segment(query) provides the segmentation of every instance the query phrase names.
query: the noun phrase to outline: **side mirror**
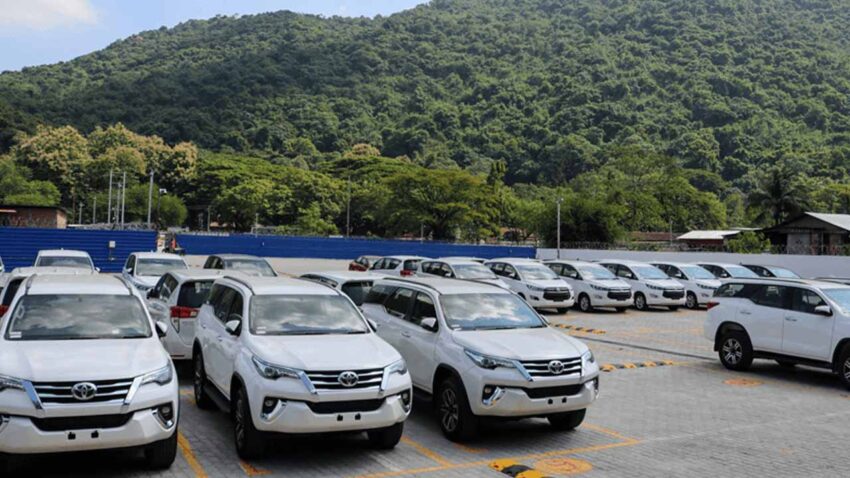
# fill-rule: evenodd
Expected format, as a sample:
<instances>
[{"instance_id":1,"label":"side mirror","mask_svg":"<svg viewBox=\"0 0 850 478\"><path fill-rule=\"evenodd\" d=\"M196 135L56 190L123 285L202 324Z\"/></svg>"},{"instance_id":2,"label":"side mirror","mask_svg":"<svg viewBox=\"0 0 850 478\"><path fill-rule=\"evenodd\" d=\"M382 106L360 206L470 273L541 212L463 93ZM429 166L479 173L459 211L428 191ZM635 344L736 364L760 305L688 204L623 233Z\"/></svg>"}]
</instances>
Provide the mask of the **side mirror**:
<instances>
[{"instance_id":1,"label":"side mirror","mask_svg":"<svg viewBox=\"0 0 850 478\"><path fill-rule=\"evenodd\" d=\"M437 319L432 317L426 317L421 320L420 325L423 329L433 332L437 331Z\"/></svg>"},{"instance_id":2,"label":"side mirror","mask_svg":"<svg viewBox=\"0 0 850 478\"><path fill-rule=\"evenodd\" d=\"M95 272L100 273L101 271L102 270L98 267L96 267L95 270Z\"/></svg>"},{"instance_id":3,"label":"side mirror","mask_svg":"<svg viewBox=\"0 0 850 478\"><path fill-rule=\"evenodd\" d=\"M124 272L129 275L133 275L133 268L126 268L125 267Z\"/></svg>"},{"instance_id":4,"label":"side mirror","mask_svg":"<svg viewBox=\"0 0 850 478\"><path fill-rule=\"evenodd\" d=\"M239 335L241 327L242 319L238 314L232 314L225 325L225 329L229 334L234 336Z\"/></svg>"},{"instance_id":5,"label":"side mirror","mask_svg":"<svg viewBox=\"0 0 850 478\"><path fill-rule=\"evenodd\" d=\"M373 332L377 332L378 328L378 324L373 320L371 319L367 319L367 322L369 326Z\"/></svg>"},{"instance_id":6,"label":"side mirror","mask_svg":"<svg viewBox=\"0 0 850 478\"><path fill-rule=\"evenodd\" d=\"M819 315L826 316L832 316L832 312L831 308L827 305L819 305L821 306L817 306L814 310L814 313Z\"/></svg>"},{"instance_id":7,"label":"side mirror","mask_svg":"<svg viewBox=\"0 0 850 478\"><path fill-rule=\"evenodd\" d=\"M156 321L155 324L156 331L159 338L163 338L166 337L168 328L167 324L163 321Z\"/></svg>"}]
</instances>

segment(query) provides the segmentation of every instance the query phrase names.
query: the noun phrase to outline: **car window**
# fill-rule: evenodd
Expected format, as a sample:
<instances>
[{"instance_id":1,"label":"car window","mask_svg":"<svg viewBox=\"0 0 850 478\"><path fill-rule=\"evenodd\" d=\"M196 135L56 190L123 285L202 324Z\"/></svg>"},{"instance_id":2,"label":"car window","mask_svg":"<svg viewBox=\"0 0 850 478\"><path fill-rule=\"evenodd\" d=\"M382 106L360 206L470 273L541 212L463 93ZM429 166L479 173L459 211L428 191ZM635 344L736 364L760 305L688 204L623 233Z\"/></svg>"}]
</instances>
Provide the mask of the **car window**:
<instances>
[{"instance_id":1,"label":"car window","mask_svg":"<svg viewBox=\"0 0 850 478\"><path fill-rule=\"evenodd\" d=\"M815 308L823 305L827 305L825 301L816 293L807 289L797 288L792 288L792 309L796 311L811 314L815 314Z\"/></svg>"},{"instance_id":2,"label":"car window","mask_svg":"<svg viewBox=\"0 0 850 478\"><path fill-rule=\"evenodd\" d=\"M166 272L172 270L181 270L189 268L181 259L161 258L142 258L137 263L135 273L136 276L146 276L151 277L160 276Z\"/></svg>"},{"instance_id":3,"label":"car window","mask_svg":"<svg viewBox=\"0 0 850 478\"><path fill-rule=\"evenodd\" d=\"M16 293L24 279L25 278L19 278L11 281L6 285L5 292L3 296L2 305L6 306L10 305Z\"/></svg>"},{"instance_id":4,"label":"car window","mask_svg":"<svg viewBox=\"0 0 850 478\"><path fill-rule=\"evenodd\" d=\"M208 268L212 268L213 257L208 257L205 262L203 268L210 269Z\"/></svg>"},{"instance_id":5,"label":"car window","mask_svg":"<svg viewBox=\"0 0 850 478\"><path fill-rule=\"evenodd\" d=\"M563 272L563 266L560 264L547 264L548 267L554 272L559 275L564 275Z\"/></svg>"},{"instance_id":6,"label":"car window","mask_svg":"<svg viewBox=\"0 0 850 478\"><path fill-rule=\"evenodd\" d=\"M275 277L276 274L269 264L264 259L230 259L225 262L225 265L228 270L232 270L242 272L249 275L264 277Z\"/></svg>"},{"instance_id":7,"label":"car window","mask_svg":"<svg viewBox=\"0 0 850 478\"><path fill-rule=\"evenodd\" d=\"M397 267L401 262L400 260L394 259L388 259L385 264L385 269L387 269L392 270L397 268Z\"/></svg>"},{"instance_id":8,"label":"car window","mask_svg":"<svg viewBox=\"0 0 850 478\"><path fill-rule=\"evenodd\" d=\"M60 294L28 295L21 298L12 313L6 336L7 340L65 340L122 339L147 338L151 336L150 322L140 301L134 295Z\"/></svg>"},{"instance_id":9,"label":"car window","mask_svg":"<svg viewBox=\"0 0 850 478\"><path fill-rule=\"evenodd\" d=\"M768 307L781 308L785 307L787 288L783 286L771 285L761 285L757 291L752 295L751 300L755 303L759 305Z\"/></svg>"},{"instance_id":10,"label":"car window","mask_svg":"<svg viewBox=\"0 0 850 478\"><path fill-rule=\"evenodd\" d=\"M387 300L384 305L389 313L398 317L405 317L410 309L410 305L413 298L414 292L413 290L404 288L398 288Z\"/></svg>"},{"instance_id":11,"label":"car window","mask_svg":"<svg viewBox=\"0 0 850 478\"><path fill-rule=\"evenodd\" d=\"M195 308L199 308L207 298L212 287L213 281L211 280L199 280L197 281L190 281L185 283L180 287L180 291L177 302L178 306Z\"/></svg>"},{"instance_id":12,"label":"car window","mask_svg":"<svg viewBox=\"0 0 850 478\"><path fill-rule=\"evenodd\" d=\"M392 286L381 284L371 288L371 289L366 297L364 302L367 303L382 305L386 302L389 296L395 292L396 288Z\"/></svg>"},{"instance_id":13,"label":"car window","mask_svg":"<svg viewBox=\"0 0 850 478\"><path fill-rule=\"evenodd\" d=\"M358 306L364 303L364 302L371 290L372 286L372 281L351 281L342 285L341 290Z\"/></svg>"},{"instance_id":14,"label":"car window","mask_svg":"<svg viewBox=\"0 0 850 478\"><path fill-rule=\"evenodd\" d=\"M385 260L384 259L380 259L371 267L373 270L377 270L384 269Z\"/></svg>"},{"instance_id":15,"label":"car window","mask_svg":"<svg viewBox=\"0 0 850 478\"><path fill-rule=\"evenodd\" d=\"M489 268L496 274L501 276L504 275L504 264L502 263L492 263L494 264L489 264Z\"/></svg>"},{"instance_id":16,"label":"car window","mask_svg":"<svg viewBox=\"0 0 850 478\"><path fill-rule=\"evenodd\" d=\"M560 278L551 269L543 265L534 263L528 264L519 264L515 266L522 274L522 275L525 280L552 280Z\"/></svg>"},{"instance_id":17,"label":"car window","mask_svg":"<svg viewBox=\"0 0 850 478\"><path fill-rule=\"evenodd\" d=\"M239 292L235 292L229 312L226 321L237 319L233 316L238 316L238 320L242 319L244 312L244 300L242 296Z\"/></svg>"},{"instance_id":18,"label":"car window","mask_svg":"<svg viewBox=\"0 0 850 478\"><path fill-rule=\"evenodd\" d=\"M434 302L427 294L420 292L416 296L412 311L407 320L415 325L419 325L424 318L437 318Z\"/></svg>"},{"instance_id":19,"label":"car window","mask_svg":"<svg viewBox=\"0 0 850 478\"><path fill-rule=\"evenodd\" d=\"M751 298L753 294L759 290L760 286L756 284L728 283L723 285L714 292L714 297L747 298L747 299Z\"/></svg>"},{"instance_id":20,"label":"car window","mask_svg":"<svg viewBox=\"0 0 850 478\"><path fill-rule=\"evenodd\" d=\"M174 277L170 275L166 275L163 279L161 288L159 292L159 298L166 302L169 299L177 287L178 281Z\"/></svg>"},{"instance_id":21,"label":"car window","mask_svg":"<svg viewBox=\"0 0 850 478\"><path fill-rule=\"evenodd\" d=\"M509 278L518 280L519 278L518 274L513 266L508 264L504 264L504 271L503 275Z\"/></svg>"},{"instance_id":22,"label":"car window","mask_svg":"<svg viewBox=\"0 0 850 478\"><path fill-rule=\"evenodd\" d=\"M616 272L617 276L624 278L633 279L635 278L634 274L632 273L630 269L622 265L618 265L617 267L616 265Z\"/></svg>"},{"instance_id":23,"label":"car window","mask_svg":"<svg viewBox=\"0 0 850 478\"><path fill-rule=\"evenodd\" d=\"M459 264L454 266L454 272L452 273L452 277L456 277L461 279L476 280L488 280L497 279L497 277L493 271L478 263L474 263L470 264Z\"/></svg>"},{"instance_id":24,"label":"car window","mask_svg":"<svg viewBox=\"0 0 850 478\"><path fill-rule=\"evenodd\" d=\"M417 259L415 260L408 260L404 261L404 270L411 271L415 271L417 268L420 262L421 261Z\"/></svg>"},{"instance_id":25,"label":"car window","mask_svg":"<svg viewBox=\"0 0 850 478\"><path fill-rule=\"evenodd\" d=\"M93 269L92 261L87 257L75 256L44 256L39 259L38 266L51 267L60 267L83 268Z\"/></svg>"},{"instance_id":26,"label":"car window","mask_svg":"<svg viewBox=\"0 0 850 478\"><path fill-rule=\"evenodd\" d=\"M616 276L607 268L597 265L583 265L578 267L578 271L585 280L607 280L616 279Z\"/></svg>"},{"instance_id":27,"label":"car window","mask_svg":"<svg viewBox=\"0 0 850 478\"><path fill-rule=\"evenodd\" d=\"M545 326L541 319L526 302L514 294L498 293L471 294L445 295L441 297L442 308L447 325L454 330L485 330L531 328L541 328Z\"/></svg>"},{"instance_id":28,"label":"car window","mask_svg":"<svg viewBox=\"0 0 850 478\"><path fill-rule=\"evenodd\" d=\"M222 289L212 299L211 305L213 306L215 317L220 321L225 322L233 301L236 291L230 287L222 286L218 286Z\"/></svg>"},{"instance_id":29,"label":"car window","mask_svg":"<svg viewBox=\"0 0 850 478\"><path fill-rule=\"evenodd\" d=\"M125 265L125 269L129 270L133 270L135 267L136 260L134 255L130 255L127 260Z\"/></svg>"},{"instance_id":30,"label":"car window","mask_svg":"<svg viewBox=\"0 0 850 478\"><path fill-rule=\"evenodd\" d=\"M681 267L681 271L685 274L691 279L715 279L715 275L700 266L692 265L686 265Z\"/></svg>"},{"instance_id":31,"label":"car window","mask_svg":"<svg viewBox=\"0 0 850 478\"><path fill-rule=\"evenodd\" d=\"M250 311L250 329L253 334L260 335L315 335L338 334L369 334L368 326L351 302L340 295L257 295L251 300Z\"/></svg>"}]
</instances>

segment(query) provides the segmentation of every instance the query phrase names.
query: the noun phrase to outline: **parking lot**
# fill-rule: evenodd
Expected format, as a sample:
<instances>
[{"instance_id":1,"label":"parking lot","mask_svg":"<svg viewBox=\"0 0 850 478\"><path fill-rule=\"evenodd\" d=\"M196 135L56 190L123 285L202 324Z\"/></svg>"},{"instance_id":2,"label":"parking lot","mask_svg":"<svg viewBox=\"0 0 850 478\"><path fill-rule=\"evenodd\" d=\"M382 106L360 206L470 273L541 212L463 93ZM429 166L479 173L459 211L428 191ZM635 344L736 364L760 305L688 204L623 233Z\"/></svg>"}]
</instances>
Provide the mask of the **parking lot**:
<instances>
[{"instance_id":1,"label":"parking lot","mask_svg":"<svg viewBox=\"0 0 850 478\"><path fill-rule=\"evenodd\" d=\"M537 476L716 476L719 471L730 476L844 476L846 431L850 412L850 395L831 374L803 367L787 370L767 361L757 361L750 373L732 373L723 368L701 330L705 311L658 311L603 312L548 315L550 322L564 333L586 340L603 369L600 398L590 409L585 423L573 433L553 432L544 420L491 423L476 441L460 446L443 438L434 420L427 401L417 400L400 445L391 452L371 450L362 435L327 436L279 440L265 459L249 463L240 461L233 446L232 423L224 413L201 411L193 404L190 367L180 367L181 389L180 453L172 469L160 474L147 472L136 454L109 452L30 458L21 470L32 476L133 476L193 477L284 476L431 476L435 477L466 476ZM296 275L311 270L345 267L345 261L273 261L279 271Z\"/></svg>"}]
</instances>

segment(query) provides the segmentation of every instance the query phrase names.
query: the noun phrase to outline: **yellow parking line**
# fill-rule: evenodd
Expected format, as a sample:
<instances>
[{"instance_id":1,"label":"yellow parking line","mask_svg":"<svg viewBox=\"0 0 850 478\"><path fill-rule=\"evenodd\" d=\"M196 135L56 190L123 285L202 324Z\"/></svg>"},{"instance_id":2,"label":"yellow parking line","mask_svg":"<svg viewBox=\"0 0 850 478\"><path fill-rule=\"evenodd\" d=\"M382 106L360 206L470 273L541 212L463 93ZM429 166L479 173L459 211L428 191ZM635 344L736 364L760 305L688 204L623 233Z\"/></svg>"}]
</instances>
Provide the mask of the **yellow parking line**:
<instances>
[{"instance_id":1,"label":"yellow parking line","mask_svg":"<svg viewBox=\"0 0 850 478\"><path fill-rule=\"evenodd\" d=\"M269 470L258 468L251 464L247 462L240 460L240 466L243 470L247 476L260 476L267 475L271 473Z\"/></svg>"},{"instance_id":2,"label":"yellow parking line","mask_svg":"<svg viewBox=\"0 0 850 478\"><path fill-rule=\"evenodd\" d=\"M178 432L178 445L188 464L193 471L196 478L207 478L207 475L203 467L194 454L188 441L182 433Z\"/></svg>"},{"instance_id":3,"label":"yellow parking line","mask_svg":"<svg viewBox=\"0 0 850 478\"><path fill-rule=\"evenodd\" d=\"M441 465L446 466L451 466L454 464L434 451L416 442L405 436L404 435L401 439L402 442L411 447L415 449L422 454Z\"/></svg>"}]
</instances>

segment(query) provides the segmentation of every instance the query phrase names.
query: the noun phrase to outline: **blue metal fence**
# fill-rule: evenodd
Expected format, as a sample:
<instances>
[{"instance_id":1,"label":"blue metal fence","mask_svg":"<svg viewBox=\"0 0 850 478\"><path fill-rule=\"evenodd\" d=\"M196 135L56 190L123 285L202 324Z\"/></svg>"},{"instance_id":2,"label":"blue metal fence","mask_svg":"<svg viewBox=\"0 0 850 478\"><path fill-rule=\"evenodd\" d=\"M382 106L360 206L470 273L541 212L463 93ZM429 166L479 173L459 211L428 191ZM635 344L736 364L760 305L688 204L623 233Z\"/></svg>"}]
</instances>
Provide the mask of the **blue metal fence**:
<instances>
[{"instance_id":1,"label":"blue metal fence","mask_svg":"<svg viewBox=\"0 0 850 478\"><path fill-rule=\"evenodd\" d=\"M258 235L228 235L179 234L177 238L178 244L190 255L205 255L217 253L238 253L269 257L342 259L352 259L362 255L388 255L405 254L432 257L459 256L472 256L484 258L507 257L536 257L536 248L528 246L508 246L470 245L434 242L353 238L349 239L343 238L307 237Z\"/></svg>"},{"instance_id":2,"label":"blue metal fence","mask_svg":"<svg viewBox=\"0 0 850 478\"><path fill-rule=\"evenodd\" d=\"M8 271L15 267L32 266L39 250L44 249L69 249L87 251L102 272L119 272L131 252L156 250L156 232L148 231L77 230L69 229L11 228L0 227L0 254ZM114 248L109 247L111 241L114 241Z\"/></svg>"}]
</instances>

